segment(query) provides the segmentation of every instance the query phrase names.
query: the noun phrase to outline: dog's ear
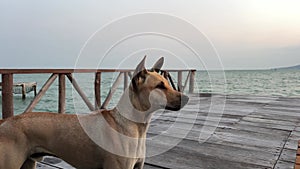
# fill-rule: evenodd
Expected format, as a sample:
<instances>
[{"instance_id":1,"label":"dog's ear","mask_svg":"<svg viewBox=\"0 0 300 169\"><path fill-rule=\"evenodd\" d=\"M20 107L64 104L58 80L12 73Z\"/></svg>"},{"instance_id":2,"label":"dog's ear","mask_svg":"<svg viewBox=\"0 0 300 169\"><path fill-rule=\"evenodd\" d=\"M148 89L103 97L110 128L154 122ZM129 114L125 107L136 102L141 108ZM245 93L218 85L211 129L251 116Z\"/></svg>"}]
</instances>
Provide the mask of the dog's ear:
<instances>
[{"instance_id":1,"label":"dog's ear","mask_svg":"<svg viewBox=\"0 0 300 169\"><path fill-rule=\"evenodd\" d=\"M144 56L143 60L138 64L134 72L132 80L132 84L134 89L138 89L137 88L138 83L142 80L142 81L144 80L147 73L147 71L145 67L145 64L146 56Z\"/></svg>"},{"instance_id":2,"label":"dog's ear","mask_svg":"<svg viewBox=\"0 0 300 169\"><path fill-rule=\"evenodd\" d=\"M150 71L154 71L158 73L162 67L164 62L164 57L161 57L153 66Z\"/></svg>"},{"instance_id":3,"label":"dog's ear","mask_svg":"<svg viewBox=\"0 0 300 169\"><path fill-rule=\"evenodd\" d=\"M144 56L144 58L142 60L137 66L134 72L133 77L134 77L142 73L144 73L145 70L146 72L145 64L146 56Z\"/></svg>"}]
</instances>

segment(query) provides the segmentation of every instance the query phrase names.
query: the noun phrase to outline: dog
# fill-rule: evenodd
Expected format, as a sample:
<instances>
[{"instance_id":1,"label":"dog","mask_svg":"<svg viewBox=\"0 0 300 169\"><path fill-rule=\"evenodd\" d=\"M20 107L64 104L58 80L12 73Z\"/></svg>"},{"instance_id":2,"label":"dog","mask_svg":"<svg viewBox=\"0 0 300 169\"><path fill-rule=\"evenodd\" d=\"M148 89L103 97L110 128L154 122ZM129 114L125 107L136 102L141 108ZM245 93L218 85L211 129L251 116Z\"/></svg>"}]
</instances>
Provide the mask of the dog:
<instances>
[{"instance_id":1,"label":"dog","mask_svg":"<svg viewBox=\"0 0 300 169\"><path fill-rule=\"evenodd\" d=\"M145 158L145 147L146 135L153 112L159 109L164 109L176 111L181 109L188 102L189 97L173 89L165 78L158 73L162 66L164 61L163 57L158 60L150 70L145 69L145 56L135 69L131 82L128 88L121 97L116 107L111 110L100 110L84 115L50 113L41 113L33 112L25 113L12 117L0 121L0 169L34 169L36 166L36 160L46 155L58 157L62 159L78 169L143 169Z\"/></svg>"}]
</instances>

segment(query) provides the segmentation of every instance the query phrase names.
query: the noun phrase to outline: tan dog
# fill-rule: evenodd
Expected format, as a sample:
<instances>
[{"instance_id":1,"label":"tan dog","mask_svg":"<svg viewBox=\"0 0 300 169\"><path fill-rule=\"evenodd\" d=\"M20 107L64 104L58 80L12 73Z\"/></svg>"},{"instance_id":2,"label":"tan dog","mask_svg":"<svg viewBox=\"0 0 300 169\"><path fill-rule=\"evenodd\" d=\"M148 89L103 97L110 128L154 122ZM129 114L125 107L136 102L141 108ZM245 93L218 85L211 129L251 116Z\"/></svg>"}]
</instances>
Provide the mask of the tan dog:
<instances>
[{"instance_id":1,"label":"tan dog","mask_svg":"<svg viewBox=\"0 0 300 169\"><path fill-rule=\"evenodd\" d=\"M31 169L35 168L35 163L34 159L46 155L51 155L56 156L64 160L73 166L80 169L139 169L143 168L145 155L145 139L152 113L159 109L179 110L187 103L188 97L170 87L167 80L156 72L160 69L163 63L163 57L152 67L151 71L147 71L144 66L145 62L145 57L135 70L134 76L128 89L124 93L116 107L111 110L103 110L84 115L79 115L48 113L26 113L0 121L0 169Z\"/></svg>"}]
</instances>

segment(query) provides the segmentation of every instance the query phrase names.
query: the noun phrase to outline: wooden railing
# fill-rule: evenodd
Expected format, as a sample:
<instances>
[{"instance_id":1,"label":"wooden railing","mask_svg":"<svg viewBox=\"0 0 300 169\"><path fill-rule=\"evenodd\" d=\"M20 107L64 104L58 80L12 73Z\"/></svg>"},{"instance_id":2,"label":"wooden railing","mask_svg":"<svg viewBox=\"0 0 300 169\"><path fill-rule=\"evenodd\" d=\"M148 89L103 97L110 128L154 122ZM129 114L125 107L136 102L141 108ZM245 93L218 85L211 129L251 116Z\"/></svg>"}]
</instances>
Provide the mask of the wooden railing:
<instances>
[{"instance_id":1,"label":"wooden railing","mask_svg":"<svg viewBox=\"0 0 300 169\"><path fill-rule=\"evenodd\" d=\"M32 101L27 107L24 112L29 112L33 111L34 107L41 99L52 84L58 77L58 112L63 114L66 110L66 77L70 81L74 88L83 100L87 106L91 111L99 109L105 109L108 105L113 95L121 81L123 78L124 85L124 89L128 87L128 78L132 79L132 74L133 70L123 69L0 69L0 73L2 76L2 118L7 118L14 115L13 94L13 78L14 74L52 74L42 87ZM189 79L189 93L194 93L194 84L195 74L196 70L192 69L187 69L185 70L161 70L161 74L167 79L168 79L173 88L179 91L184 91L187 85ZM83 91L81 89L75 78L73 77L73 73L95 73L94 88L94 92L95 102L93 105ZM101 104L101 73L107 73L111 73L115 72L119 72L119 74L112 86L105 100ZM173 72L177 73L177 87L175 84L169 72ZM187 77L183 83L183 72L188 72Z\"/></svg>"}]
</instances>

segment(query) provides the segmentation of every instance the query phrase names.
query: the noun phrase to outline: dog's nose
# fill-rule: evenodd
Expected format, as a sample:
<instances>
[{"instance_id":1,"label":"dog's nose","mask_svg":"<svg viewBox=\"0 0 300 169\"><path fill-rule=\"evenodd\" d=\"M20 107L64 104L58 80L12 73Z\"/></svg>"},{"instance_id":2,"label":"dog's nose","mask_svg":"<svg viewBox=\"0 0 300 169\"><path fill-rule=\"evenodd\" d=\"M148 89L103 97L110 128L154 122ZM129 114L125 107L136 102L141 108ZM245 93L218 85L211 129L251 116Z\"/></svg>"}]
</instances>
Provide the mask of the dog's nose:
<instances>
[{"instance_id":1,"label":"dog's nose","mask_svg":"<svg viewBox=\"0 0 300 169\"><path fill-rule=\"evenodd\" d=\"M181 107L185 106L189 100L189 97L183 94L182 93L181 100Z\"/></svg>"}]
</instances>

